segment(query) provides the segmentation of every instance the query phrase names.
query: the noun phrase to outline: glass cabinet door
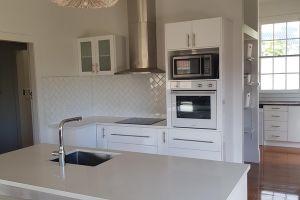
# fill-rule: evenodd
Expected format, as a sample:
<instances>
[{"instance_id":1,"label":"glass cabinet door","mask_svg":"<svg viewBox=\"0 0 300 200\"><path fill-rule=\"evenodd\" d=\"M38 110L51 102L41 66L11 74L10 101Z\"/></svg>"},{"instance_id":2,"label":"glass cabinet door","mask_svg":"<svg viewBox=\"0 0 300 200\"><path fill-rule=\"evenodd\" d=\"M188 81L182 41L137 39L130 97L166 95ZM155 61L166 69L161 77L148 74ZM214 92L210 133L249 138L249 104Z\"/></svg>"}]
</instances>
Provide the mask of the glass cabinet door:
<instances>
[{"instance_id":1,"label":"glass cabinet door","mask_svg":"<svg viewBox=\"0 0 300 200\"><path fill-rule=\"evenodd\" d=\"M108 39L106 40L100 40L98 41L99 59L99 65L100 71L111 71L111 53L111 45L110 41L112 41Z\"/></svg>"},{"instance_id":2,"label":"glass cabinet door","mask_svg":"<svg viewBox=\"0 0 300 200\"><path fill-rule=\"evenodd\" d=\"M81 68L82 72L92 72L93 70L93 63L92 46L92 42L90 41L83 41L85 42L80 42L81 61Z\"/></svg>"}]
</instances>

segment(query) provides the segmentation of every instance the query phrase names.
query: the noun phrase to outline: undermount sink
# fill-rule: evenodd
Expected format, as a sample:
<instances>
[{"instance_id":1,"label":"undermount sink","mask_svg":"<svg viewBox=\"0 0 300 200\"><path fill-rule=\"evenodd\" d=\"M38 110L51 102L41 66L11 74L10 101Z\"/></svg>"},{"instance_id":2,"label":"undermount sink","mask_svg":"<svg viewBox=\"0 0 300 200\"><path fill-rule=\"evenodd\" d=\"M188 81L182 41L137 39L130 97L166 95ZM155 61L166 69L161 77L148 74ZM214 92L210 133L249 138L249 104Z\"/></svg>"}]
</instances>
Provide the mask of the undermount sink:
<instances>
[{"instance_id":1,"label":"undermount sink","mask_svg":"<svg viewBox=\"0 0 300 200\"><path fill-rule=\"evenodd\" d=\"M96 166L105 162L113 158L111 154L102 153L98 153L79 151L75 151L75 152L65 155L65 163L73 164L77 165L92 166ZM55 159L50 160L54 162L59 162L59 159L57 158Z\"/></svg>"}]
</instances>

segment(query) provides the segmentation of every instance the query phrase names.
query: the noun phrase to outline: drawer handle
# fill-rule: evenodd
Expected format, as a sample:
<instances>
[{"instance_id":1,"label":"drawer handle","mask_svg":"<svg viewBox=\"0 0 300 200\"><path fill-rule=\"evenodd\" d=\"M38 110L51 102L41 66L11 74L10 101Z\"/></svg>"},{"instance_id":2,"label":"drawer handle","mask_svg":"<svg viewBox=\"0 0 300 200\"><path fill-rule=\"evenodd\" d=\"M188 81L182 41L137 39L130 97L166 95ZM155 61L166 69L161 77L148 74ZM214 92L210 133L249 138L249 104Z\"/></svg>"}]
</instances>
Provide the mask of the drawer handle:
<instances>
[{"instance_id":1,"label":"drawer handle","mask_svg":"<svg viewBox=\"0 0 300 200\"><path fill-rule=\"evenodd\" d=\"M166 144L166 132L163 132L163 143Z\"/></svg>"},{"instance_id":2,"label":"drawer handle","mask_svg":"<svg viewBox=\"0 0 300 200\"><path fill-rule=\"evenodd\" d=\"M281 116L276 115L272 115L273 118L279 118Z\"/></svg>"},{"instance_id":3,"label":"drawer handle","mask_svg":"<svg viewBox=\"0 0 300 200\"><path fill-rule=\"evenodd\" d=\"M272 136L272 137L279 138L281 136L273 135Z\"/></svg>"},{"instance_id":4,"label":"drawer handle","mask_svg":"<svg viewBox=\"0 0 300 200\"><path fill-rule=\"evenodd\" d=\"M111 134L112 136L116 136L129 137L143 138L150 138L150 136L146 136L136 135L122 134Z\"/></svg>"},{"instance_id":5,"label":"drawer handle","mask_svg":"<svg viewBox=\"0 0 300 200\"><path fill-rule=\"evenodd\" d=\"M279 110L281 109L277 107L273 107L270 109L275 110Z\"/></svg>"},{"instance_id":6,"label":"drawer handle","mask_svg":"<svg viewBox=\"0 0 300 200\"><path fill-rule=\"evenodd\" d=\"M185 139L175 138L172 140L179 141L193 142L206 143L210 143L211 144L215 142L211 141L203 141L199 140Z\"/></svg>"},{"instance_id":7,"label":"drawer handle","mask_svg":"<svg viewBox=\"0 0 300 200\"><path fill-rule=\"evenodd\" d=\"M280 128L282 126L278 126L272 125L273 128Z\"/></svg>"}]
</instances>

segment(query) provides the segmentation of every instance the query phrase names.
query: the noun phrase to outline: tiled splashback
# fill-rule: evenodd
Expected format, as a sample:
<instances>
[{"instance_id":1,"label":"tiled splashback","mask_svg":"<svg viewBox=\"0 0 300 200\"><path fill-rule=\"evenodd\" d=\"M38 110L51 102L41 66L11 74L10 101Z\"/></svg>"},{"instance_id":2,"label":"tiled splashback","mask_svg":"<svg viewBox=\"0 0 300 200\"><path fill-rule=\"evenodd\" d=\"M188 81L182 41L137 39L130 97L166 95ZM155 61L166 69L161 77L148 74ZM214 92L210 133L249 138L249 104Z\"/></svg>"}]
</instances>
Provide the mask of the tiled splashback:
<instances>
[{"instance_id":1,"label":"tiled splashback","mask_svg":"<svg viewBox=\"0 0 300 200\"><path fill-rule=\"evenodd\" d=\"M67 117L71 117L80 115L85 116L113 116L136 117L160 117L165 116L166 109L165 106L165 74L149 74L147 75L129 75L107 76L72 77L43 77L43 104L46 123L48 124L56 123L62 119Z\"/></svg>"}]
</instances>

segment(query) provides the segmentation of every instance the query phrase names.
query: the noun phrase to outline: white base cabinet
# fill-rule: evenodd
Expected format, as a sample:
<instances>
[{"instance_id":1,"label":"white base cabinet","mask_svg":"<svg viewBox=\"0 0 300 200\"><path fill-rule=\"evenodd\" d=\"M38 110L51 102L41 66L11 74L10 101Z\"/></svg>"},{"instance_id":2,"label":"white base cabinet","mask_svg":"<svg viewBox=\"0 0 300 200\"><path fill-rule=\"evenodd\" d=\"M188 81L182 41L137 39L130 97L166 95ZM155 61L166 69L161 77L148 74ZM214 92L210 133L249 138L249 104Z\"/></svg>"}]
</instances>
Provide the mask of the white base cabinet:
<instances>
[{"instance_id":1,"label":"white base cabinet","mask_svg":"<svg viewBox=\"0 0 300 200\"><path fill-rule=\"evenodd\" d=\"M88 125L69 128L64 128L64 145L81 147L96 148L110 150L127 151L145 153L166 155L186 157L192 158L214 160L223 160L222 147L222 133L217 131L209 130L178 128L164 128L152 127L125 126L115 125L117 126L104 125L99 125L92 124ZM56 140L51 143L58 143L58 133L57 129L53 129L53 135Z\"/></svg>"},{"instance_id":2,"label":"white base cabinet","mask_svg":"<svg viewBox=\"0 0 300 200\"><path fill-rule=\"evenodd\" d=\"M289 106L288 113L289 118L288 119L288 135L287 140L290 142L300 142L300 106Z\"/></svg>"},{"instance_id":3,"label":"white base cabinet","mask_svg":"<svg viewBox=\"0 0 300 200\"><path fill-rule=\"evenodd\" d=\"M187 157L193 158L215 160L222 160L222 136L221 132L209 130L189 129L181 129L175 128L171 129L163 128L146 128L118 126L105 126L97 125L98 148L103 148L111 150L129 151L136 152L157 154Z\"/></svg>"},{"instance_id":4,"label":"white base cabinet","mask_svg":"<svg viewBox=\"0 0 300 200\"><path fill-rule=\"evenodd\" d=\"M221 132L211 130L189 129L181 129L175 128L173 129L169 129L168 150L169 155L186 157L203 159L218 160L222 160L222 136Z\"/></svg>"},{"instance_id":5,"label":"white base cabinet","mask_svg":"<svg viewBox=\"0 0 300 200\"><path fill-rule=\"evenodd\" d=\"M266 141L284 142L299 143L300 141L300 106L296 106L282 105L279 106L275 105L268 105L264 106L264 137Z\"/></svg>"}]
</instances>

